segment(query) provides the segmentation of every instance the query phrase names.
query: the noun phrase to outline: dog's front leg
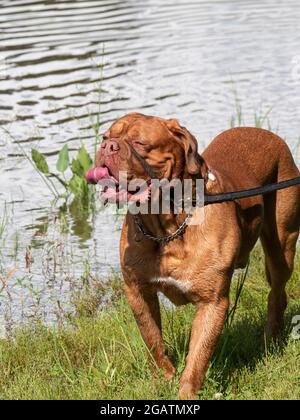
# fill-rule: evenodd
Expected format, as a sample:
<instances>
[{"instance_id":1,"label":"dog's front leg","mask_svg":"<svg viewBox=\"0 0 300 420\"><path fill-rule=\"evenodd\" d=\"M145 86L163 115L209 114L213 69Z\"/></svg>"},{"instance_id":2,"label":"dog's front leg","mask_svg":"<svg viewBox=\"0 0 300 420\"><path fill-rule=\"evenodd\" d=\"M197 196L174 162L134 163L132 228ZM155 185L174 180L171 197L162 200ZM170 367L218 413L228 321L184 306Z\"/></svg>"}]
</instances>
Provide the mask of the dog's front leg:
<instances>
[{"instance_id":1,"label":"dog's front leg","mask_svg":"<svg viewBox=\"0 0 300 420\"><path fill-rule=\"evenodd\" d=\"M192 399L196 398L196 393L200 388L204 380L208 365L223 327L229 304L229 300L226 296L217 300L206 303L202 302L198 307L196 315L193 323L188 355L186 361L186 365L180 382L179 399Z\"/></svg>"},{"instance_id":2,"label":"dog's front leg","mask_svg":"<svg viewBox=\"0 0 300 420\"><path fill-rule=\"evenodd\" d=\"M134 315L144 341L152 355L159 368L163 369L166 379L172 379L175 374L175 369L168 357L167 354L165 345L163 341L161 329L161 321L159 303L157 294L155 290L144 287L136 283L131 282L127 282L124 289L125 293Z\"/></svg>"}]
</instances>

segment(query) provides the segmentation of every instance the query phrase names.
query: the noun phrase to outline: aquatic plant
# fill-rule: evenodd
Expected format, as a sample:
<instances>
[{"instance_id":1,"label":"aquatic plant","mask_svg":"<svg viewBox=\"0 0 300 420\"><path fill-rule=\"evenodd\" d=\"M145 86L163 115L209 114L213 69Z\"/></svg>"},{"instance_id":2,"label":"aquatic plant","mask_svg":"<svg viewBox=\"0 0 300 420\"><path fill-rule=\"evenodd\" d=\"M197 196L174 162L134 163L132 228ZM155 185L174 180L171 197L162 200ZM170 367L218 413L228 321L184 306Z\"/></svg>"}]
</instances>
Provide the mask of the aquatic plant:
<instances>
[{"instance_id":1,"label":"aquatic plant","mask_svg":"<svg viewBox=\"0 0 300 420\"><path fill-rule=\"evenodd\" d=\"M45 156L36 149L31 149L31 157L37 171L50 182L51 186L55 193L56 198L63 197L67 198L71 195L90 201L94 194L94 190L93 187L89 186L86 181L84 175L87 170L93 166L93 161L83 144L78 151L76 156L71 159L71 158L68 146L67 144L62 147L59 153L56 165L56 171L52 171L49 166ZM63 192L59 192L54 184L53 179L57 180L63 188ZM71 176L67 177L67 173L71 173Z\"/></svg>"}]
</instances>

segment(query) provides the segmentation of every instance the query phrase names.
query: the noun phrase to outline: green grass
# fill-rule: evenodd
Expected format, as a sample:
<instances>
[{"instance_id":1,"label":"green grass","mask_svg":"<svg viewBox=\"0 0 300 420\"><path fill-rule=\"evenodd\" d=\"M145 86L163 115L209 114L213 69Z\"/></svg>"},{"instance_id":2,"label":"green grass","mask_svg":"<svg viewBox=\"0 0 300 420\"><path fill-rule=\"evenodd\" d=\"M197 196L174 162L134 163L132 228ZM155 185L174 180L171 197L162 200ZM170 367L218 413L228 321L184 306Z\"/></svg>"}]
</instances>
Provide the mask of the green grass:
<instances>
[{"instance_id":1,"label":"green grass","mask_svg":"<svg viewBox=\"0 0 300 420\"><path fill-rule=\"evenodd\" d=\"M85 291L76 301L76 316L71 316L66 325L60 325L54 329L38 324L17 330L13 338L0 341L0 399L172 399L176 397L179 377L184 365L188 342L191 322L194 310L191 305L179 308L173 311L163 309L164 336L171 356L178 370L178 374L173 383L166 382L159 371L151 372L147 360L145 347L141 339L132 315L121 290L120 283L116 279L109 287L99 284ZM300 341L291 338L291 318L300 312L300 255L297 259L294 274L289 284L290 299L286 317L286 330L284 343L280 347L267 349L264 343L263 332L266 313L266 301L268 287L264 279L262 250L258 246L253 253L246 280L232 322L225 328L199 396L206 399L213 399L216 393L222 393L223 399L300 399ZM242 278L236 275L233 281L232 294L232 303ZM99 299L103 300L110 290L110 300L100 312L98 308Z\"/></svg>"}]
</instances>

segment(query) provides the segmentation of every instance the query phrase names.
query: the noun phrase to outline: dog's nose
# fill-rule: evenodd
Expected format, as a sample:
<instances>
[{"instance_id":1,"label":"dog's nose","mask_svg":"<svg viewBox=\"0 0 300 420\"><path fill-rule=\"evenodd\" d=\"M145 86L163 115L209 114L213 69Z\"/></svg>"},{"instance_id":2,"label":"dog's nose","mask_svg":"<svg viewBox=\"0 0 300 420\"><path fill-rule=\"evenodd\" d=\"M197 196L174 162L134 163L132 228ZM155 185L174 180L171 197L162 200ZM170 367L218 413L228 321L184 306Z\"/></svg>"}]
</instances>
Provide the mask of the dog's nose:
<instances>
[{"instance_id":1,"label":"dog's nose","mask_svg":"<svg viewBox=\"0 0 300 420\"><path fill-rule=\"evenodd\" d=\"M109 155L117 152L120 148L120 147L117 141L110 139L108 140L104 140L101 145L102 149L104 149L105 153L105 155Z\"/></svg>"}]
</instances>

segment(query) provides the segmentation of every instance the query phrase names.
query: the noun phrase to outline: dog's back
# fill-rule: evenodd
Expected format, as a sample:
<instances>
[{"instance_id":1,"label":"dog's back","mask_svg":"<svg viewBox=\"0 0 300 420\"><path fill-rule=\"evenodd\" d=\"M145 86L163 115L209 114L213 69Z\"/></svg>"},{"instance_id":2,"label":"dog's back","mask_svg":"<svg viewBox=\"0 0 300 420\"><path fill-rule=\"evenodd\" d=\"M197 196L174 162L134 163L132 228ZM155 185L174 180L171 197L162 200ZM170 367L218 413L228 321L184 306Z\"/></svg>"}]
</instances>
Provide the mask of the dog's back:
<instances>
[{"instance_id":1,"label":"dog's back","mask_svg":"<svg viewBox=\"0 0 300 420\"><path fill-rule=\"evenodd\" d=\"M244 127L239 127L225 131L216 137L202 154L208 165L212 169L216 168L222 173L230 178L236 187L241 188L253 187L273 182L277 182L300 175L291 153L286 143L278 136L270 131L258 128ZM300 191L300 187L294 189Z\"/></svg>"}]
</instances>

